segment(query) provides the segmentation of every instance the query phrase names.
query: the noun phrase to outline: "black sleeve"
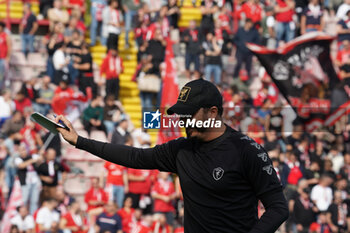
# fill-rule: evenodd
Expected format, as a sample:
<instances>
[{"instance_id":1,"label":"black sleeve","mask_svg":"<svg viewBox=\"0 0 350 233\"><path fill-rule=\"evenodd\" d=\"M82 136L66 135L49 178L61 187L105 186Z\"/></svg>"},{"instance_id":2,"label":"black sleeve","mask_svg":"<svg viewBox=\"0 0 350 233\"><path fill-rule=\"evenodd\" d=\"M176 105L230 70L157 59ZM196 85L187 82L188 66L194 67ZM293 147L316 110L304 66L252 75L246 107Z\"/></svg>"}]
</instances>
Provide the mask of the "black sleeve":
<instances>
[{"instance_id":1,"label":"black sleeve","mask_svg":"<svg viewBox=\"0 0 350 233\"><path fill-rule=\"evenodd\" d=\"M34 166L34 167L36 171L39 176L41 175L45 175L43 176L47 175L44 173L44 166L43 168L44 164L45 163L42 163L39 165Z\"/></svg>"},{"instance_id":2,"label":"black sleeve","mask_svg":"<svg viewBox=\"0 0 350 233\"><path fill-rule=\"evenodd\" d=\"M257 198L262 202L266 210L258 222L249 233L268 233L275 232L283 222L287 219L289 214L287 202L282 191L282 187L277 177L277 175L272 165L272 163L267 153L263 148L263 147L252 140L246 144L243 154L244 168L247 178L252 185Z\"/></svg>"},{"instance_id":3,"label":"black sleeve","mask_svg":"<svg viewBox=\"0 0 350 233\"><path fill-rule=\"evenodd\" d=\"M186 30L185 30L179 35L181 35L180 39L181 37L181 42L187 43L189 42L187 42L183 39L187 36L189 36L189 33L187 28Z\"/></svg>"},{"instance_id":4,"label":"black sleeve","mask_svg":"<svg viewBox=\"0 0 350 233\"><path fill-rule=\"evenodd\" d=\"M60 163L58 163L58 170L61 172L65 172L66 171L64 166Z\"/></svg>"},{"instance_id":5,"label":"black sleeve","mask_svg":"<svg viewBox=\"0 0 350 233\"><path fill-rule=\"evenodd\" d=\"M154 148L143 149L122 145L118 145L109 143L105 143L97 141L84 138L79 136L76 146L77 148L82 149L91 153L101 158L106 160L126 167L138 169L157 169L162 171L166 171L175 173L177 172L176 161L176 157L178 149L181 148L181 144L186 139L182 138L178 138L180 139L170 141L167 143L153 147Z\"/></svg>"},{"instance_id":6,"label":"black sleeve","mask_svg":"<svg viewBox=\"0 0 350 233\"><path fill-rule=\"evenodd\" d=\"M153 40L150 40L148 43L148 45L145 52L146 54L150 55L154 54L152 53L153 47Z\"/></svg>"}]
</instances>

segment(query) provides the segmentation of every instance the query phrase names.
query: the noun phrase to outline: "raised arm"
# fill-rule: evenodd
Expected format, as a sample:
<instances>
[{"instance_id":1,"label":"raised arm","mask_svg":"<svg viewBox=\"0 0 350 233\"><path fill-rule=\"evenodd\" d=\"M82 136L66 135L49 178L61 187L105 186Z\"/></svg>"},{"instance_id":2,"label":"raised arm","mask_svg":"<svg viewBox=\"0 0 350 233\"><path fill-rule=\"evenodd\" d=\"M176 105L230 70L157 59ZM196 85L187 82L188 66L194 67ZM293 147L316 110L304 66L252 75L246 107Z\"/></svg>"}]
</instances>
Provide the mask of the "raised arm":
<instances>
[{"instance_id":1,"label":"raised arm","mask_svg":"<svg viewBox=\"0 0 350 233\"><path fill-rule=\"evenodd\" d=\"M57 128L62 135L64 139L77 148L87 151L105 160L131 168L142 169L157 169L163 171L167 171L176 173L176 148L180 148L179 143L183 142L183 139L171 141L165 144L159 145L153 148L145 149L141 149L123 145L119 145L92 140L81 137L77 134L72 125L64 116L60 115L55 119L57 123L61 120L67 125L70 131L61 128Z\"/></svg>"}]
</instances>

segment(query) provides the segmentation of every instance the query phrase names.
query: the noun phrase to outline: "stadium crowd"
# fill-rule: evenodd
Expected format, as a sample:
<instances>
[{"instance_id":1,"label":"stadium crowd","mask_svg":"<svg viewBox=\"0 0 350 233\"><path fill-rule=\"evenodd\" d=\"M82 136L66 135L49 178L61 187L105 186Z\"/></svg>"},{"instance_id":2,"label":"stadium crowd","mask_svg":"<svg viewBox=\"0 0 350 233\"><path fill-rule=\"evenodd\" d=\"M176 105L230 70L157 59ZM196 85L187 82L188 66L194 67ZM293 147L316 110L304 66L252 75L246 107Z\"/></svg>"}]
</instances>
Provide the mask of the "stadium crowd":
<instances>
[{"instance_id":1,"label":"stadium crowd","mask_svg":"<svg viewBox=\"0 0 350 233\"><path fill-rule=\"evenodd\" d=\"M92 130L101 130L110 142L146 148L152 145L146 130L134 128L119 99L120 88L119 79L124 70L123 59L119 56L118 43L120 34L126 32L124 45L127 50L131 44L128 32L133 31L138 50L137 58L138 64L134 77L135 83L144 75L151 75L161 80L167 42L173 41L174 56L184 58L185 69L177 73L188 81L202 77L215 83L222 92L224 103L223 117L227 125L243 132L264 146L283 185L290 209L290 219L281 227L280 232L306 232L329 233L350 231L350 126L347 116L333 128L320 130L310 133L305 131L302 124L279 94L278 90L244 43L249 42L274 48L300 35L314 31L321 31L337 36L337 44L331 47L334 63L340 78L350 78L350 1L328 0L261 0L204 0L197 6L193 0L193 7L200 7L202 17L199 23L193 19L186 28L178 27L183 1L169 0L89 0L40 0L40 15L33 14L29 3L23 4L24 15L19 25L23 52L26 56L38 50L34 45L39 19L49 19L49 32L41 41L48 56L46 71L35 78L28 77L19 90L9 89L12 80L6 76L11 55L11 32L0 21L0 103L1 213L5 212L16 178L20 181L22 201L11 221L11 232L71 232L105 232L144 233L183 232L183 204L179 180L175 175L156 171L131 169L105 162L103 174L91 178L91 185L81 203L62 187L69 173L80 173L79 169L68 166L62 155L64 150L59 136L52 137L28 118L33 111L45 114L64 114L71 120L80 121L89 137ZM160 107L161 90L157 92L141 91L142 106L146 109L156 109ZM97 74L89 48L97 44L101 44L109 48ZM259 215L265 210L260 204Z\"/></svg>"}]
</instances>

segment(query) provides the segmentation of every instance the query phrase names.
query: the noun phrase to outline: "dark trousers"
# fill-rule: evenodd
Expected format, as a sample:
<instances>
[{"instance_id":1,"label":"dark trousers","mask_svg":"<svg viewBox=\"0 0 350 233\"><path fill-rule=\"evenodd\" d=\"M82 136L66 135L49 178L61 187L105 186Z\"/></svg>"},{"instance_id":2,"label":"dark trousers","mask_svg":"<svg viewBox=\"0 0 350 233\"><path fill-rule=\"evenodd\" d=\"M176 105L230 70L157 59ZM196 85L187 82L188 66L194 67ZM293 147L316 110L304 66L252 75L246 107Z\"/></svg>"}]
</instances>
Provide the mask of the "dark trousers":
<instances>
[{"instance_id":1,"label":"dark trousers","mask_svg":"<svg viewBox=\"0 0 350 233\"><path fill-rule=\"evenodd\" d=\"M249 78L251 78L251 74L252 60L252 56L251 54L243 53L238 50L237 49L236 55L237 63L234 72L233 77L235 78L239 76L239 72L243 63L245 64L245 67Z\"/></svg>"},{"instance_id":2,"label":"dark trousers","mask_svg":"<svg viewBox=\"0 0 350 233\"><path fill-rule=\"evenodd\" d=\"M86 90L89 86L92 90L92 94L95 96L97 93L97 85L94 81L94 78L92 77L88 77L80 76L79 79L79 90L85 94L86 96Z\"/></svg>"},{"instance_id":3,"label":"dark trousers","mask_svg":"<svg viewBox=\"0 0 350 233\"><path fill-rule=\"evenodd\" d=\"M103 123L103 122L102 120L100 126L96 127L98 126L93 126L89 121L83 120L84 129L86 130L89 136L90 136L91 131L92 127L94 127L99 130L103 131L105 133L106 137L108 136L106 127L105 126Z\"/></svg>"},{"instance_id":4,"label":"dark trousers","mask_svg":"<svg viewBox=\"0 0 350 233\"><path fill-rule=\"evenodd\" d=\"M53 0L40 0L39 9L40 13L46 17L47 15L47 11L51 8L53 7Z\"/></svg>"},{"instance_id":5,"label":"dark trousers","mask_svg":"<svg viewBox=\"0 0 350 233\"><path fill-rule=\"evenodd\" d=\"M144 194L127 193L124 200L129 197L132 199L132 208L136 209L141 207L139 205L139 204L141 197ZM151 214L153 211L153 203L148 204L150 205L146 205L146 208L141 208L144 215L147 214ZM148 195L144 195L149 197L151 197Z\"/></svg>"},{"instance_id":6,"label":"dark trousers","mask_svg":"<svg viewBox=\"0 0 350 233\"><path fill-rule=\"evenodd\" d=\"M194 54L186 53L185 58L185 66L186 70L189 70L190 68L191 63L194 63L194 68L195 66L194 70L199 72L200 67L200 63L199 54Z\"/></svg>"},{"instance_id":7,"label":"dark trousers","mask_svg":"<svg viewBox=\"0 0 350 233\"><path fill-rule=\"evenodd\" d=\"M107 44L107 50L111 49L112 48L119 50L118 49L118 44L119 36L120 35L111 33L108 35Z\"/></svg>"},{"instance_id":8,"label":"dark trousers","mask_svg":"<svg viewBox=\"0 0 350 233\"><path fill-rule=\"evenodd\" d=\"M115 95L116 99L119 99L119 90L120 88L119 83L119 79L118 77L116 78L112 78L107 80L106 83L106 95L110 95L111 94Z\"/></svg>"}]
</instances>

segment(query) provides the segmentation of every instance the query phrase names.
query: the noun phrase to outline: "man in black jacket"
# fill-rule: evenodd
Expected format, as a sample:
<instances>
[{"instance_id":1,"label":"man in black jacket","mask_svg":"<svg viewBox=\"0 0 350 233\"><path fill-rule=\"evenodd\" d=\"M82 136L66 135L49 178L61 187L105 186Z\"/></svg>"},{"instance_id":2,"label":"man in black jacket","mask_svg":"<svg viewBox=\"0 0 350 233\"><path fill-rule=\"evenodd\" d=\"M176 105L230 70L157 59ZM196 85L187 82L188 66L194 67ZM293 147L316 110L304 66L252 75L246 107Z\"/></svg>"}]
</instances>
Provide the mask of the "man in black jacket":
<instances>
[{"instance_id":1,"label":"man in black jacket","mask_svg":"<svg viewBox=\"0 0 350 233\"><path fill-rule=\"evenodd\" d=\"M57 122L61 119L71 130L58 129L67 141L78 148L85 150L111 162L134 168L155 169L176 173L179 175L181 186L183 192L185 211L184 224L185 232L202 232L273 233L288 216L288 208L281 186L271 162L265 150L253 140L222 123L222 96L216 87L211 83L202 79L188 82L181 90L177 103L167 110L169 115L175 113L182 115L180 119L187 124L192 121L196 123L186 128L187 138L181 138L147 149L139 149L126 146L100 142L80 137L76 132L69 121L62 116L56 118ZM257 216L257 209L258 199L264 204L266 211L259 220ZM214 127L200 127L200 122L204 123L208 120L216 121Z\"/></svg>"},{"instance_id":2,"label":"man in black jacket","mask_svg":"<svg viewBox=\"0 0 350 233\"><path fill-rule=\"evenodd\" d=\"M245 68L247 72L249 78L251 78L252 59L253 55L251 51L247 48L246 43L260 44L260 37L258 32L254 26L252 21L250 19L246 19L244 26L239 28L234 38L234 42L237 48L236 55L237 63L234 72L233 77L236 78L239 76L239 72L243 63L245 64Z\"/></svg>"},{"instance_id":3,"label":"man in black jacket","mask_svg":"<svg viewBox=\"0 0 350 233\"><path fill-rule=\"evenodd\" d=\"M201 36L200 31L196 26L196 22L195 20L191 20L189 24L189 28L183 32L183 40L186 44L185 66L187 76L190 80L191 76L190 66L193 62L194 64L194 76L199 78L200 74L199 75L200 67L200 61L199 57L201 53L201 40L202 34Z\"/></svg>"}]
</instances>

